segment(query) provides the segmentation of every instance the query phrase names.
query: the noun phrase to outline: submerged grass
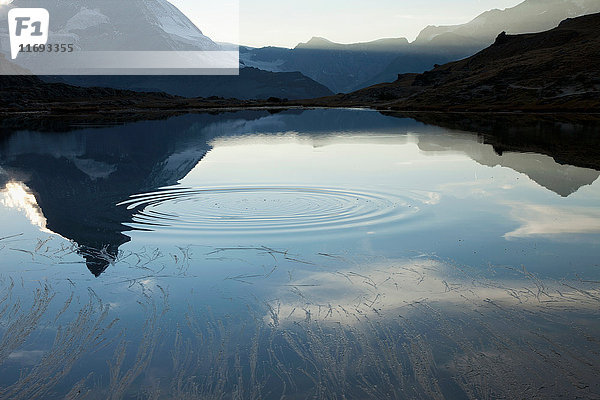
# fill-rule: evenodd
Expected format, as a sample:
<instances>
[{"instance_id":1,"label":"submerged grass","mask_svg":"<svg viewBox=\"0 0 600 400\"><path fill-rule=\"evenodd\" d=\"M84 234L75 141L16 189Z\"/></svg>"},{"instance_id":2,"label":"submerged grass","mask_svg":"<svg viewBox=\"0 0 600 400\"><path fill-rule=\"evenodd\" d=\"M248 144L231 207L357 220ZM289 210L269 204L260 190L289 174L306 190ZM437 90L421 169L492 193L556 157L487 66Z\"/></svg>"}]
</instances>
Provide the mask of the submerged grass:
<instances>
[{"instance_id":1,"label":"submerged grass","mask_svg":"<svg viewBox=\"0 0 600 400\"><path fill-rule=\"evenodd\" d=\"M73 320L66 325L57 327L53 344L44 354L41 360L31 369L23 370L17 381L5 387L0 387L0 398L21 399L46 398L51 397L55 389L70 373L75 364L91 351L97 351L106 345L106 332L110 331L117 320L108 321L109 306L103 304L99 298L90 290L88 302L75 312ZM19 316L8 327L5 332L0 350L9 356L24 343L47 311L49 304L56 294L47 284L35 291L33 303L29 311L20 311L20 303L17 299L15 310L19 310ZM60 311L55 320L71 306L73 297L69 297ZM7 357L0 360L0 367L6 361ZM79 386L84 384L80 381Z\"/></svg>"},{"instance_id":2,"label":"submerged grass","mask_svg":"<svg viewBox=\"0 0 600 400\"><path fill-rule=\"evenodd\" d=\"M4 386L0 386L0 398L175 399L361 399L464 398L468 399L581 397L590 398L600 397L600 299L598 281L581 279L547 282L523 268L511 268L508 281L474 274L457 266L453 274L439 270L439 264L421 259L411 264L392 263L388 268L379 262L368 268L359 268L361 263L324 255L320 257L346 263L346 267L319 266L322 261L305 260L286 252L260 247L217 249L205 256L220 255L229 263L228 252L257 252L272 260L271 264L250 265L244 274L226 275L222 282L251 289L269 280L279 279L279 289L269 294L276 299L266 301L260 295L237 298L237 311L214 310L188 298L188 310L170 308L168 291L155 284L149 291L141 278L120 283L138 301L140 328L114 317L110 308L93 290L87 290L87 303L78 303L83 290L75 282L60 303L56 291L48 284L39 285L24 303L15 291L24 292L12 279L0 279L0 368L10 368L11 354L26 348L35 331L54 329L54 340L38 363ZM144 270L148 278L186 276L194 266L192 250L182 247L171 253L148 251L123 257L131 268ZM172 272L164 267L164 257L176 261Z\"/></svg>"},{"instance_id":3,"label":"submerged grass","mask_svg":"<svg viewBox=\"0 0 600 400\"><path fill-rule=\"evenodd\" d=\"M24 310L19 298L10 303L12 292L15 285L11 278L10 285L4 289L4 295L0 301L0 319L6 327L0 343L0 365L6 360L12 352L19 348L36 328L42 316L43 316L54 296L48 285L44 285L40 288L36 289L33 295L33 302L29 310Z\"/></svg>"},{"instance_id":4,"label":"submerged grass","mask_svg":"<svg viewBox=\"0 0 600 400\"><path fill-rule=\"evenodd\" d=\"M161 321L168 309L167 294L161 289L162 297L162 305L160 309L154 298L143 292L144 302L139 303L144 309L146 317L134 362L129 368L124 368L124 363L127 353L127 342L125 337L121 339L116 348L113 359L109 363L110 382L105 398L110 399L119 399L123 398L127 390L131 387L133 383L150 365L161 335L162 329Z\"/></svg>"}]
</instances>

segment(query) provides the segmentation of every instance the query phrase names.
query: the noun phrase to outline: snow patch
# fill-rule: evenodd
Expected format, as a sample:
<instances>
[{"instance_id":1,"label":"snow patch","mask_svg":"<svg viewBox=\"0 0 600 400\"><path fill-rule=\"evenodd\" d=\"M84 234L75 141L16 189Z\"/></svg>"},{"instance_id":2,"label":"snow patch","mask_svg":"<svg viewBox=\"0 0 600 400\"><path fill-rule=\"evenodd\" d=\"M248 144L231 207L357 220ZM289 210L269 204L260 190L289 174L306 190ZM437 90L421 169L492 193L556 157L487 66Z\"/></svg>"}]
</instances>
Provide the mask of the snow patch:
<instances>
[{"instance_id":1,"label":"snow patch","mask_svg":"<svg viewBox=\"0 0 600 400\"><path fill-rule=\"evenodd\" d=\"M84 30L104 24L110 24L110 19L106 15L102 14L99 10L95 10L82 7L81 11L68 20L64 27L61 31L70 32L76 30Z\"/></svg>"}]
</instances>

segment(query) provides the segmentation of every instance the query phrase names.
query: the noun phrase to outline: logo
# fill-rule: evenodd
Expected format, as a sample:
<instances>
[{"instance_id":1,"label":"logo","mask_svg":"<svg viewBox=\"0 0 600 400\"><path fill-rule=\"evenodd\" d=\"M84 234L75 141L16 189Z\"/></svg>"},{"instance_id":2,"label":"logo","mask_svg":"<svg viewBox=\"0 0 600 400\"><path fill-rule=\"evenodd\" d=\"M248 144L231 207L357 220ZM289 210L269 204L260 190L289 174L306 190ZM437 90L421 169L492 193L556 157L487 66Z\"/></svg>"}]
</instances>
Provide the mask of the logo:
<instances>
[{"instance_id":1,"label":"logo","mask_svg":"<svg viewBox=\"0 0 600 400\"><path fill-rule=\"evenodd\" d=\"M13 60L17 58L18 54L27 46L45 45L48 41L49 21L49 12L43 8L12 8L8 14L10 35L11 51L11 56Z\"/></svg>"}]
</instances>

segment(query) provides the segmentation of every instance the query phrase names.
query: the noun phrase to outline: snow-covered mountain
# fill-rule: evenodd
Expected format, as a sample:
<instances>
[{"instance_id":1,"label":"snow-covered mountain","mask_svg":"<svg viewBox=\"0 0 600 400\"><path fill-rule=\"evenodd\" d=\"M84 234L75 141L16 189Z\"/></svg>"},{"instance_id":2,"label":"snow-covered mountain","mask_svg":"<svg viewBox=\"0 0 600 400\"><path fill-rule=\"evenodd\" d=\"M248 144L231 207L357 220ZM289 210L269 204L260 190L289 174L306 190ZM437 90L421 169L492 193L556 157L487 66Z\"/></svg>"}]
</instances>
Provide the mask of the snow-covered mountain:
<instances>
[{"instance_id":1,"label":"snow-covered mountain","mask_svg":"<svg viewBox=\"0 0 600 400\"><path fill-rule=\"evenodd\" d=\"M206 36L178 9L166 0L79 0L75 1L53 0L14 0L9 6L2 6L4 14L11 7L42 7L49 10L51 17L51 28L49 43L74 43L78 48L88 51L100 50L109 51L123 50L138 51L165 51L169 50L194 51L219 50L220 46Z\"/></svg>"}]
</instances>

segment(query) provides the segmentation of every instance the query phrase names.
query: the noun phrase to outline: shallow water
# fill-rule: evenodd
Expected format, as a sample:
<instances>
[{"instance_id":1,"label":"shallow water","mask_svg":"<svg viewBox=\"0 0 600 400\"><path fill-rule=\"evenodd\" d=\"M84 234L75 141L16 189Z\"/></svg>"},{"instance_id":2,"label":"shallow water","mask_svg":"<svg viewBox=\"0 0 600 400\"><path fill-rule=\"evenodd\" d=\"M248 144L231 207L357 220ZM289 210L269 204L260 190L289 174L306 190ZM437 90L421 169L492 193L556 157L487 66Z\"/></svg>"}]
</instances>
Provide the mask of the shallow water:
<instances>
[{"instance_id":1,"label":"shallow water","mask_svg":"<svg viewBox=\"0 0 600 400\"><path fill-rule=\"evenodd\" d=\"M589 123L514 123L505 133L519 138L513 147L486 144L479 132L426 125L413 119L359 110L313 110L272 113L257 111L191 115L105 127L72 127L61 132L17 130L5 134L0 144L0 352L0 397L19 398L288 398L463 398L600 396L597 378L600 368L600 264L600 174L588 152L598 130ZM553 146L551 138L559 138L569 145Z\"/></svg>"}]
</instances>

